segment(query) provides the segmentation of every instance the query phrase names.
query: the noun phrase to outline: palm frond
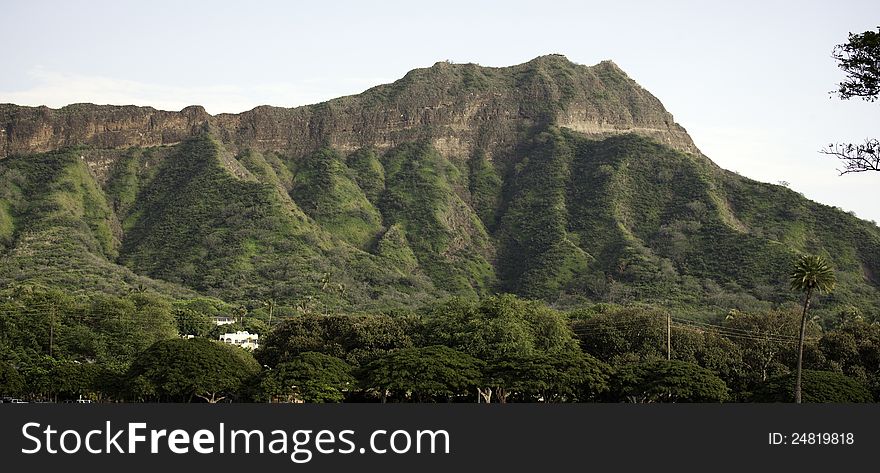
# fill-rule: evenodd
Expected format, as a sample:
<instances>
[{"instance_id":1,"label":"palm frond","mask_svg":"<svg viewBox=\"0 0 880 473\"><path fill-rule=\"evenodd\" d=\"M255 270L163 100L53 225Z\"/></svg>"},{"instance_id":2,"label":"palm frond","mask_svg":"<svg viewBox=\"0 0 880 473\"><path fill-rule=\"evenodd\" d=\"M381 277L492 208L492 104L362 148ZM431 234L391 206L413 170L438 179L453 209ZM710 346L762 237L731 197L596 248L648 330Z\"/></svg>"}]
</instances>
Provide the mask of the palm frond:
<instances>
[{"instance_id":1,"label":"palm frond","mask_svg":"<svg viewBox=\"0 0 880 473\"><path fill-rule=\"evenodd\" d=\"M795 267L790 276L791 289L798 291L805 292L812 290L823 292L828 292L834 289L836 281L834 270L826 259L820 256L814 255L801 255L795 265Z\"/></svg>"}]
</instances>

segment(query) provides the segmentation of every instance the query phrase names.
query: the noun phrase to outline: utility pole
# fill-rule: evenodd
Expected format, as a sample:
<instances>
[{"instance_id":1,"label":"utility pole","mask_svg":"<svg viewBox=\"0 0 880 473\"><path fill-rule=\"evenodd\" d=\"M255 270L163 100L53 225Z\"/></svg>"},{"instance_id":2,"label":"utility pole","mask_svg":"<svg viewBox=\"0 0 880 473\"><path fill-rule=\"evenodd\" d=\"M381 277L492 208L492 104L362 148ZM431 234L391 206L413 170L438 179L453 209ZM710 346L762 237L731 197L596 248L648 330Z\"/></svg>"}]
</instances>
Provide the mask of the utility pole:
<instances>
[{"instance_id":1,"label":"utility pole","mask_svg":"<svg viewBox=\"0 0 880 473\"><path fill-rule=\"evenodd\" d=\"M54 300L50 306L50 330L49 353L49 357L53 359L54 332L55 318L55 305ZM54 393L55 382L55 378L51 376L49 377L50 383L50 397L54 394L55 402L57 402L57 393ZM53 364L54 366L54 359Z\"/></svg>"},{"instance_id":2,"label":"utility pole","mask_svg":"<svg viewBox=\"0 0 880 473\"><path fill-rule=\"evenodd\" d=\"M54 334L55 316L55 307L53 302L50 308L50 334L49 349L49 353L50 359L53 355Z\"/></svg>"},{"instance_id":3,"label":"utility pole","mask_svg":"<svg viewBox=\"0 0 880 473\"><path fill-rule=\"evenodd\" d=\"M671 314L667 313L666 321L667 331L667 338L666 342L667 348L667 360L671 360Z\"/></svg>"}]
</instances>

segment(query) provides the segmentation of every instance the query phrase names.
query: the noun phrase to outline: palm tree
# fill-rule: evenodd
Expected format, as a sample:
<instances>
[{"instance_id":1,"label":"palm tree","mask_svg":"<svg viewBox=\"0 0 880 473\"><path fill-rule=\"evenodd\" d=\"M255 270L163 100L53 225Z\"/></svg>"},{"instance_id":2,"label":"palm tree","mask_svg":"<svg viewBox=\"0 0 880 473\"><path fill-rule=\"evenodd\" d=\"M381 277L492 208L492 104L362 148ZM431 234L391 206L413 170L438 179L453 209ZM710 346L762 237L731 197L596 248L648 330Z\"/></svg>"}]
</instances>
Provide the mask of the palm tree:
<instances>
[{"instance_id":1,"label":"palm tree","mask_svg":"<svg viewBox=\"0 0 880 473\"><path fill-rule=\"evenodd\" d=\"M790 276L791 289L805 293L798 347L798 359L795 392L795 403L801 403L802 363L807 316L812 296L814 291L832 291L836 281L834 271L826 259L820 256L808 255L802 255L798 260Z\"/></svg>"},{"instance_id":2,"label":"palm tree","mask_svg":"<svg viewBox=\"0 0 880 473\"><path fill-rule=\"evenodd\" d=\"M274 310L276 306L276 302L274 298L270 298L263 302L265 306L268 307L269 317L268 321L269 325L269 327L271 327Z\"/></svg>"}]
</instances>

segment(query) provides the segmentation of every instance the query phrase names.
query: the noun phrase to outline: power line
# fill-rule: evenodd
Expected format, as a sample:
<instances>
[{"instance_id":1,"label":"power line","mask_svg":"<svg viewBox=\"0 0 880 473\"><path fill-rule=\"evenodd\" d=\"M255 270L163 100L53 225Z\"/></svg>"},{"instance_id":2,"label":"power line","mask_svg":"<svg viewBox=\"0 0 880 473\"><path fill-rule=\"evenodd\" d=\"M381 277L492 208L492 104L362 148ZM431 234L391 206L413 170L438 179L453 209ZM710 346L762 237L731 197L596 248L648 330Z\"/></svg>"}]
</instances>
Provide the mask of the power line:
<instances>
[{"instance_id":1,"label":"power line","mask_svg":"<svg viewBox=\"0 0 880 473\"><path fill-rule=\"evenodd\" d=\"M690 325L685 323L675 322L679 327L688 329L702 333L710 333L714 332L726 337L733 338L751 339L761 341L773 341L789 343L797 343L799 338L755 332L747 333L749 332L726 332L722 330L708 329L700 326ZM818 340L818 338L808 338L813 341Z\"/></svg>"},{"instance_id":2,"label":"power line","mask_svg":"<svg viewBox=\"0 0 880 473\"><path fill-rule=\"evenodd\" d=\"M677 318L673 318L676 322L689 324L690 325L699 325L718 330L722 330L732 332L737 332L749 334L762 333L749 330L745 329L714 324L692 320ZM791 337L796 339L798 337Z\"/></svg>"},{"instance_id":3,"label":"power line","mask_svg":"<svg viewBox=\"0 0 880 473\"><path fill-rule=\"evenodd\" d=\"M729 338L760 341L769 341L783 343L794 343L798 342L798 337L781 334L750 330L734 327L730 327L676 317L669 317L677 328L686 329L700 333L714 333ZM614 329L631 330L640 328L662 330L662 324L652 325L650 319L640 320L626 319L622 320L602 320L603 326L590 326L589 321L578 321L588 326L572 327L572 331L578 335L592 335L605 332ZM817 341L818 337L811 337L806 340Z\"/></svg>"},{"instance_id":4,"label":"power line","mask_svg":"<svg viewBox=\"0 0 880 473\"><path fill-rule=\"evenodd\" d=\"M755 331L751 331L744 329L734 328L700 322L677 319L676 322L683 325L687 325L693 327L697 327L707 331L711 330L724 335L741 335L752 336L762 338L776 339L790 341L798 341L798 337L781 334L776 334L767 332Z\"/></svg>"},{"instance_id":5,"label":"power line","mask_svg":"<svg viewBox=\"0 0 880 473\"><path fill-rule=\"evenodd\" d=\"M757 337L742 335L723 335L727 338L740 339L758 341L771 341L776 343L793 344L797 344L798 340L769 339L764 337ZM683 325L678 325L678 328L695 332L700 333L705 333L705 330L700 329ZM808 339L811 340L816 340L814 339Z\"/></svg>"}]
</instances>

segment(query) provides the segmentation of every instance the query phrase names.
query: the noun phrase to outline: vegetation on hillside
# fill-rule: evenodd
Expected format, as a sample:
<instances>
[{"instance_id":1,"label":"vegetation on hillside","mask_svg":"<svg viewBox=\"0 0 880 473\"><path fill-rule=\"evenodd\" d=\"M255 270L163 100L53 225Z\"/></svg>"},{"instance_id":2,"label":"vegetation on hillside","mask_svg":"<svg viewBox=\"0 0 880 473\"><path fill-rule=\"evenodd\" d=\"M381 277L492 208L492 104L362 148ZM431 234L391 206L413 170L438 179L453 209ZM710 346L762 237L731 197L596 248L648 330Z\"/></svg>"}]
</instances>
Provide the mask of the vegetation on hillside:
<instances>
[{"instance_id":1,"label":"vegetation on hillside","mask_svg":"<svg viewBox=\"0 0 880 473\"><path fill-rule=\"evenodd\" d=\"M3 246L2 281L122 294L138 288L176 297L198 293L234 302L274 299L308 313L414 307L447 295L476 298L502 290L568 307L597 302L653 304L703 319L733 310L765 310L799 301L787 287L788 268L800 252L825 256L839 272L837 290L817 298L812 308L824 321L852 307L872 320L880 306L880 229L843 212L811 202L784 187L757 183L718 169L703 158L675 151L633 134L591 141L575 133L550 126L526 134L511 156L491 161L481 152L457 164L444 158L426 141L404 144L381 153L367 147L344 156L328 147L301 158L247 150L234 157L207 135L172 148L132 150L115 163L106 180L99 181L75 149L0 161L0 242Z\"/></svg>"}]
</instances>

